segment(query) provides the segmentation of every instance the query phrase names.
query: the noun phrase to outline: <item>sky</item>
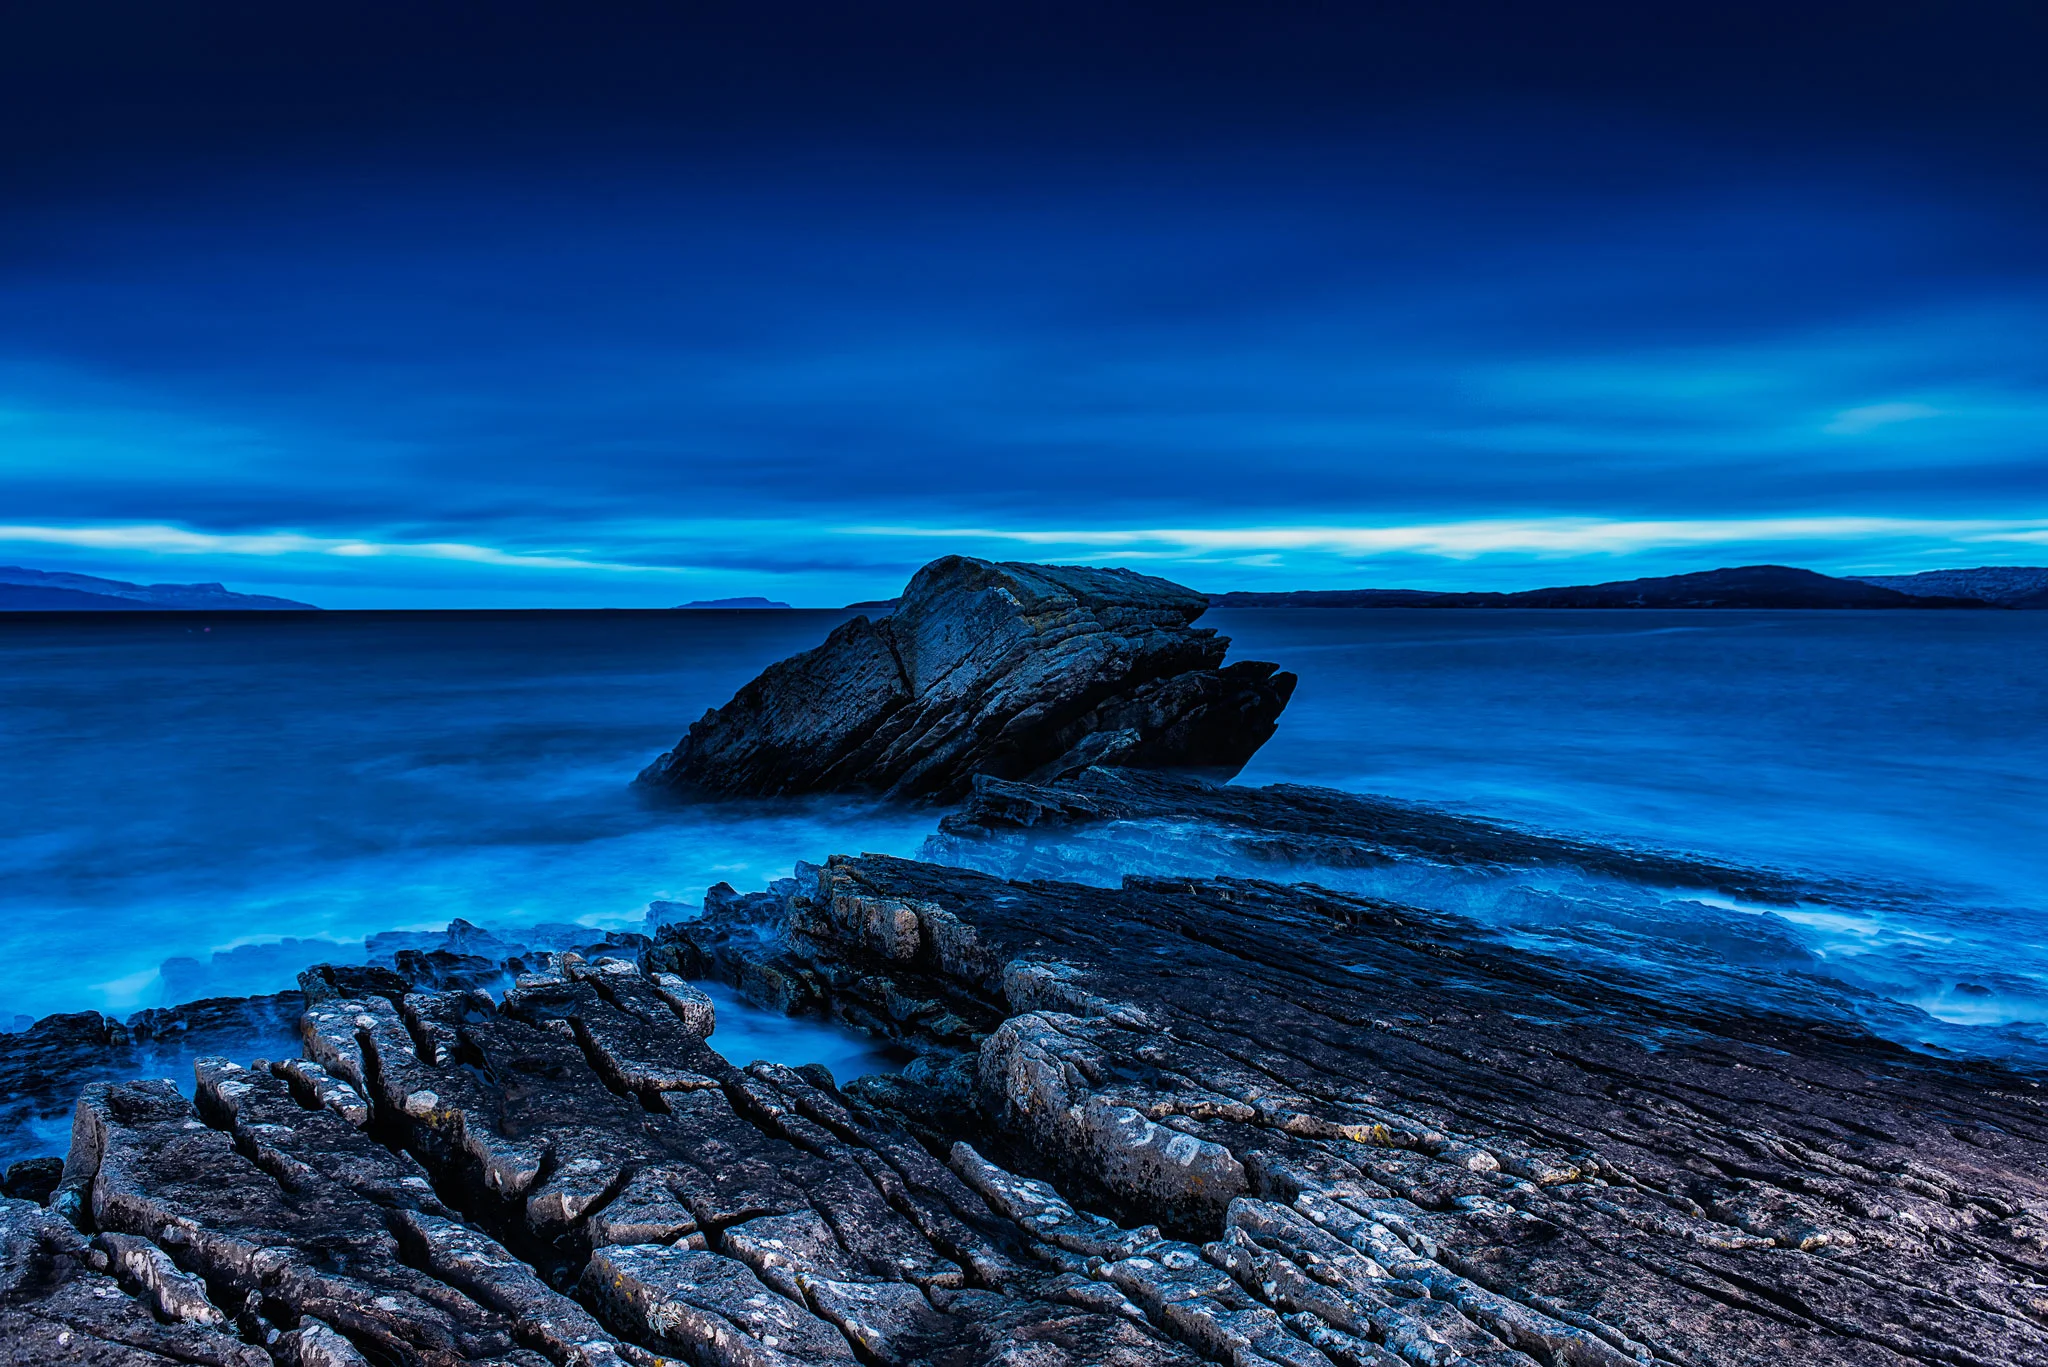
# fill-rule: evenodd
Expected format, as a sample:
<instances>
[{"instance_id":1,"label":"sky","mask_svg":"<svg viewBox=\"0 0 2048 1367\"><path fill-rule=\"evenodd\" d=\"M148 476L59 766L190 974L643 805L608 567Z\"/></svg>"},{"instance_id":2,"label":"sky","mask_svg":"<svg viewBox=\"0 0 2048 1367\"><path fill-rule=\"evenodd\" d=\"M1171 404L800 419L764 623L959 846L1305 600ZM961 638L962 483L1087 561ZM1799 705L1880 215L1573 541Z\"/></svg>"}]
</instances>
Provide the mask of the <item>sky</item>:
<instances>
[{"instance_id":1,"label":"sky","mask_svg":"<svg viewBox=\"0 0 2048 1367\"><path fill-rule=\"evenodd\" d=\"M1521 4L794 4L157 4L21 0L0 9L0 562L154 582L212 581L337 607L653 606L750 593L811 606L886 596L938 554L1126 565L1208 589L1538 587L1769 561L1853 574L2048 561L2048 17L2029 3Z\"/></svg>"}]
</instances>

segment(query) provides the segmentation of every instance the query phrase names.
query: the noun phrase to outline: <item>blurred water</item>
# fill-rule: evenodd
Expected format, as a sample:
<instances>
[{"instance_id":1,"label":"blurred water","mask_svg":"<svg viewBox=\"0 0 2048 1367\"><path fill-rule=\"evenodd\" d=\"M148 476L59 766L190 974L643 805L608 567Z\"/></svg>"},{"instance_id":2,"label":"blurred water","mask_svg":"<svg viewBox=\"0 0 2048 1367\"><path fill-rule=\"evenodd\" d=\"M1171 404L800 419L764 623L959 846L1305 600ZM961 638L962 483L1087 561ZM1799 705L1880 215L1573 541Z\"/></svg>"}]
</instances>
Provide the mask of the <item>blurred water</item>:
<instances>
[{"instance_id":1,"label":"blurred water","mask_svg":"<svg viewBox=\"0 0 2048 1367\"><path fill-rule=\"evenodd\" d=\"M1286 610L1211 614L1242 654L1284 661L1302 680L1280 732L1238 780L1306 782L1438 803L1547 829L1801 872L1835 886L1824 904L1750 908L1691 893L1555 886L1547 879L1404 869L1377 874L1382 895L1408 897L1508 928L1530 945L1649 966L1671 982L1727 967L1734 991L1792 999L1815 983L1839 983L1881 999L1854 1008L1875 1029L1906 1042L2048 1064L2048 612L1558 612Z\"/></svg>"},{"instance_id":2,"label":"blurred water","mask_svg":"<svg viewBox=\"0 0 2048 1367\"><path fill-rule=\"evenodd\" d=\"M840 613L374 613L275 618L246 614L113 620L0 618L0 1018L87 1007L124 1012L165 998L165 960L178 998L287 988L298 968L329 955L360 958L364 935L394 928L438 929L457 916L488 928L558 922L633 929L653 899L696 902L714 881L752 889L828 852L914 852L930 816L837 800L676 808L649 804L628 786L633 774L767 662L814 643L844 614Z\"/></svg>"},{"instance_id":3,"label":"blurred water","mask_svg":"<svg viewBox=\"0 0 2048 1367\"><path fill-rule=\"evenodd\" d=\"M2048 614L1996 612L1286 611L1214 613L1207 620L1235 638L1237 655L1283 660L1302 680L1280 732L1238 780L1308 782L1446 804L1591 835L1701 850L1741 862L1771 862L1937 883L2036 908L2048 906Z\"/></svg>"},{"instance_id":4,"label":"blurred water","mask_svg":"<svg viewBox=\"0 0 2048 1367\"><path fill-rule=\"evenodd\" d=\"M935 816L836 800L675 808L647 805L627 785L634 772L766 663L816 642L842 613L330 614L306 618L0 619L0 1019L89 1006L125 1012L163 997L276 990L326 953L359 955L366 933L447 924L637 926L651 899L693 902L716 880L749 890L829 852L916 853ZM2048 1009L2048 613L1531 613L1303 610L1212 614L1243 656L1280 660L1303 680L1279 732L1239 781L1302 781L1425 800L1554 829L1809 871L1865 890L1822 906L1716 907L1707 898L1394 869L1383 892L1478 916L1554 948L1659 963L1668 974L1733 963L1792 990L1818 973L1880 995L1964 1032L2005 1053Z\"/></svg>"}]
</instances>

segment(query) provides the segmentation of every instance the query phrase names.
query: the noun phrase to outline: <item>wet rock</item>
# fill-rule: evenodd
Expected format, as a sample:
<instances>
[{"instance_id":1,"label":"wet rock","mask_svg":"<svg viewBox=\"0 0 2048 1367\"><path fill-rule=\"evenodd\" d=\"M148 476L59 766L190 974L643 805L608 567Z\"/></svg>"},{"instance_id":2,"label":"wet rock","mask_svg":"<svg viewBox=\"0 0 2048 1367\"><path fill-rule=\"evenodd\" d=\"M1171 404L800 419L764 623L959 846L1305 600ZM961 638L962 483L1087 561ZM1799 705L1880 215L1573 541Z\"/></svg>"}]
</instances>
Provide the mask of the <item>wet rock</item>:
<instances>
[{"instance_id":1,"label":"wet rock","mask_svg":"<svg viewBox=\"0 0 2048 1367\"><path fill-rule=\"evenodd\" d=\"M838 627L821 646L769 667L722 708L710 712L640 776L646 786L758 796L818 791L875 792L897 797L957 797L977 774L1042 781L1097 764L1236 772L1272 733L1295 678L1263 663L1223 664L1229 641L1191 625L1207 609L1204 597L1178 585L1126 571L993 563L952 555L920 569L893 614L875 623L862 616Z\"/></svg>"},{"instance_id":2,"label":"wet rock","mask_svg":"<svg viewBox=\"0 0 2048 1367\"><path fill-rule=\"evenodd\" d=\"M1251 788L1210 782L1196 776L1102 767L1087 769L1048 783L1015 781L991 775L977 777L961 809L942 818L935 850L1009 845L1019 849L1020 872L1029 872L1030 835L1055 837L1116 824L1174 832L1215 854L1228 853L1248 866L1306 870L1358 868L1417 857L1455 865L1507 865L1565 867L1644 884L1710 889L1727 894L1792 901L1822 891L1752 869L1539 833L1432 806L1290 783Z\"/></svg>"},{"instance_id":3,"label":"wet rock","mask_svg":"<svg viewBox=\"0 0 2048 1367\"><path fill-rule=\"evenodd\" d=\"M12 1367L101 1367L154 1367L169 1363L206 1364L210 1367L271 1367L271 1355L219 1329L220 1316L176 1316L161 1321L147 1304L131 1297L109 1273L110 1259L57 1214L23 1201L0 1198L0 1363Z\"/></svg>"},{"instance_id":4,"label":"wet rock","mask_svg":"<svg viewBox=\"0 0 2048 1367\"><path fill-rule=\"evenodd\" d=\"M1707 1011L1637 990L1630 982L1513 952L1456 917L1392 914L1369 899L1241 879L1133 878L1117 889L1012 882L910 860L834 859L785 900L784 935L752 950L819 978L824 1009L889 1028L904 1045L940 1054L956 1046L919 1014L884 1018L874 1007L891 990L947 1001L954 1014L995 1023L976 1032L978 1115L954 1120L956 1168L991 1208L1026 1231L1034 1259L1113 1290L1189 1349L1223 1360L1288 1360L1307 1348L1334 1362L1620 1363L1683 1353L1718 1362L2048 1362L2032 1285L2047 1267L2003 1211L2048 1210L2048 1133L2025 1082L1990 1066L1943 1064L1853 1032L1761 1011ZM711 956L745 973L738 935ZM886 1106L892 1089L862 1087L859 1095Z\"/></svg>"},{"instance_id":5,"label":"wet rock","mask_svg":"<svg viewBox=\"0 0 2048 1367\"><path fill-rule=\"evenodd\" d=\"M790 1363L857 1363L846 1337L791 1298L770 1291L743 1263L711 1252L642 1245L599 1250L584 1273L582 1290L611 1321L640 1339L712 1367L782 1367Z\"/></svg>"},{"instance_id":6,"label":"wet rock","mask_svg":"<svg viewBox=\"0 0 2048 1367\"><path fill-rule=\"evenodd\" d=\"M838 1092L822 1069L734 1068L704 1044L713 1021L708 998L686 983L649 976L633 963L561 954L517 982L500 1004L473 992L332 995L316 991L301 1024L307 1059L197 1061L195 1104L163 1081L95 1084L80 1101L56 1203L98 1241L83 1252L114 1274L104 1290L145 1319L237 1334L278 1362L650 1364L677 1353L693 1362L973 1363L1004 1360L1017 1341L932 1300L986 1290L1003 1304L998 1318L1041 1345L1037 1363L1179 1361L1167 1337L1039 1284L1054 1271L1032 1260L1030 1239L901 1130ZM315 975L329 991L377 986L377 978Z\"/></svg>"},{"instance_id":7,"label":"wet rock","mask_svg":"<svg viewBox=\"0 0 2048 1367\"><path fill-rule=\"evenodd\" d=\"M62 1150L65 1127L81 1088L89 1082L187 1074L195 1057L218 1052L242 1053L292 1051L295 1023L304 1003L300 992L267 996L211 999L137 1012L124 1022L92 1012L51 1015L18 1032L0 1035L0 1162L49 1155Z\"/></svg>"},{"instance_id":8,"label":"wet rock","mask_svg":"<svg viewBox=\"0 0 2048 1367\"><path fill-rule=\"evenodd\" d=\"M772 893L710 897L701 919L665 926L641 957L538 953L503 998L336 970L310 977L298 1059L197 1060L193 1102L165 1081L98 1082L82 1096L51 1207L0 1200L1 1362L501 1364L505 1367L858 1362L874 1367L1107 1367L1208 1362L1243 1367L1618 1367L1641 1362L2048 1365L2048 1123L2027 1080L1761 1010L1704 1012L1599 972L1515 952L1454 917L1403 914L1325 889L1231 878L1129 878L1121 888L1014 882L935 864L865 856L805 868ZM807 1006L861 1024L918 1056L901 1077L837 1085L822 1068L724 1060L708 997L668 971L688 954L734 982L800 982Z\"/></svg>"},{"instance_id":9,"label":"wet rock","mask_svg":"<svg viewBox=\"0 0 2048 1367\"><path fill-rule=\"evenodd\" d=\"M4 1182L0 1182L0 1195L45 1204L54 1192L61 1177L63 1160L52 1155L16 1161L5 1169Z\"/></svg>"}]
</instances>

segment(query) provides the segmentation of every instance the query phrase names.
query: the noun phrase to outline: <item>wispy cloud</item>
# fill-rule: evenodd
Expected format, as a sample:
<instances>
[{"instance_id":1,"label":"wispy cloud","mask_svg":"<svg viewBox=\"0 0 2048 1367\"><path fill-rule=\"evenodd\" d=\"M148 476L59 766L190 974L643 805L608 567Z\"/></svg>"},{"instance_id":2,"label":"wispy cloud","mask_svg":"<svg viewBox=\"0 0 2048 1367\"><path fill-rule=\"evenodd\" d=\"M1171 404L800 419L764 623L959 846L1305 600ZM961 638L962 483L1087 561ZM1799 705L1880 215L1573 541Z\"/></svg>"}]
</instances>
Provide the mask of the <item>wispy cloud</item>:
<instances>
[{"instance_id":1,"label":"wispy cloud","mask_svg":"<svg viewBox=\"0 0 2048 1367\"><path fill-rule=\"evenodd\" d=\"M1826 433L1840 435L1855 435L1905 422L1938 416L1942 411L1923 402L1887 402L1842 410L1825 428Z\"/></svg>"},{"instance_id":2,"label":"wispy cloud","mask_svg":"<svg viewBox=\"0 0 2048 1367\"><path fill-rule=\"evenodd\" d=\"M1043 527L942 524L860 524L831 526L777 519L653 519L578 525L581 540L606 550L514 549L480 543L313 535L302 531L214 532L162 523L0 524L0 547L20 546L20 560L124 577L155 573L213 578L335 606L464 605L665 606L683 583L698 598L771 590L792 601L827 605L892 592L917 565L945 552L1016 559L1136 565L1204 587L1319 587L1356 583L1361 572L1388 586L1533 587L1570 572L1617 578L1771 560L1850 574L2034 558L2048 542L2048 518L2002 519L1805 516L1768 518L1634 519L1543 517L1288 525Z\"/></svg>"},{"instance_id":3,"label":"wispy cloud","mask_svg":"<svg viewBox=\"0 0 2048 1367\"><path fill-rule=\"evenodd\" d=\"M674 567L641 565L560 555L522 553L489 546L456 542L411 542L319 537L290 532L243 534L201 532L163 524L75 526L0 525L0 541L149 554L272 557L307 555L360 559L390 557L463 562L509 568L552 570L603 571L667 574L683 572Z\"/></svg>"},{"instance_id":4,"label":"wispy cloud","mask_svg":"<svg viewBox=\"0 0 2048 1367\"><path fill-rule=\"evenodd\" d=\"M895 526L856 526L839 529L851 535L923 539L955 542L1011 542L1030 546L1112 549L1129 555L1160 551L1184 553L1309 551L1352 555L1417 554L1460 560L1491 554L1558 556L1622 555L1671 548L1791 543L1923 540L1977 544L2002 541L2025 543L2048 541L2048 520L1949 520L1838 516L1752 519L1610 520L1582 518L1500 519L1389 525L1330 525L1180 528L1021 529Z\"/></svg>"}]
</instances>

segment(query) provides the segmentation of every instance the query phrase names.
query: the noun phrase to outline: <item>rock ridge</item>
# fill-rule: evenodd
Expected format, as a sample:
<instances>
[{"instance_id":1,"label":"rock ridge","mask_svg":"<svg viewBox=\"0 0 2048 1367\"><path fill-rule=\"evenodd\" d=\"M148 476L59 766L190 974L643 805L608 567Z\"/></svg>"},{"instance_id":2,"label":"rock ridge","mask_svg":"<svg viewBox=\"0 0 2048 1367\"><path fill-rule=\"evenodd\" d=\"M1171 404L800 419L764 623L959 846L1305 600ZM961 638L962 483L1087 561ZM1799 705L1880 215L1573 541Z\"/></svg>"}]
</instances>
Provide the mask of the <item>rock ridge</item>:
<instances>
[{"instance_id":1,"label":"rock ridge","mask_svg":"<svg viewBox=\"0 0 2048 1367\"><path fill-rule=\"evenodd\" d=\"M1260 877L1131 873L1103 887L871 855L833 857L751 894L722 885L646 934L530 949L458 921L443 936L379 937L379 962L308 969L297 993L252 1002L266 1018L293 1006L295 1035L261 1058L199 1052L236 1013L226 1002L113 1024L57 1017L24 1039L25 1076L53 1078L74 1036L124 1050L177 1038L193 1085L100 1075L77 1098L66 1157L15 1166L0 1204L0 1363L326 1367L779 1367L808 1362L883 1367L1616 1367L1649 1362L1721 1367L2048 1367L2048 1120L2037 1078L1907 1051L1847 1025L1743 1001L1706 1008L1584 959L1534 954L1449 911ZM1592 867L1613 878L1755 887L1760 875L1638 851L1611 851L1424 808L1304 788L1234 789L1142 770L1093 768L1049 785L980 776L946 838L971 842L1153 822L1263 851L1274 869L1403 856ZM907 1067L841 1082L820 1066L728 1059L719 1049L712 980L767 1008L831 1018L896 1045Z\"/></svg>"},{"instance_id":2,"label":"rock ridge","mask_svg":"<svg viewBox=\"0 0 2048 1367\"><path fill-rule=\"evenodd\" d=\"M604 955L537 951L496 1000L423 958L305 973L296 1057L196 1060L192 1100L163 1080L88 1085L49 1204L0 1199L0 1363L422 1364L953 1367L1181 1367L1623 1367L1627 1364L2048 1364L2048 1128L2034 1084L1990 1065L1943 1064L1858 1035L1764 1014L1711 1017L1631 993L1599 972L1515 954L1448 914L1256 879L1129 877L1119 888L1013 881L914 860L835 857L761 893L707 895L703 913ZM915 1052L903 1073L838 1082L820 1067L733 1063L714 1050L716 1010L690 977L726 980L759 1003L838 1017Z\"/></svg>"}]
</instances>

